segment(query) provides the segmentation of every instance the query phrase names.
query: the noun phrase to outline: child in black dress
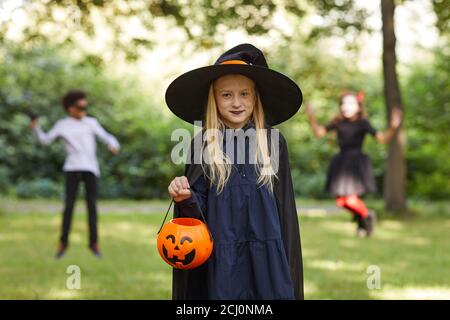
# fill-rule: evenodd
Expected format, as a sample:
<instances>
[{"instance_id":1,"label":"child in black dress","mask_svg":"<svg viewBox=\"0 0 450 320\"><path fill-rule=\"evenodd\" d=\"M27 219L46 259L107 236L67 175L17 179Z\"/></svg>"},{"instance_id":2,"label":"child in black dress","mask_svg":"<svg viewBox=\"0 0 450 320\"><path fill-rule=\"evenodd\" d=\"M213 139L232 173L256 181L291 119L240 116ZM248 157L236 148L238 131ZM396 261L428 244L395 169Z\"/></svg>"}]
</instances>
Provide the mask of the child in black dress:
<instances>
[{"instance_id":1,"label":"child in black dress","mask_svg":"<svg viewBox=\"0 0 450 320\"><path fill-rule=\"evenodd\" d=\"M340 97L339 104L340 113L329 124L324 127L318 125L313 115L312 108L310 104L305 108L314 134L318 138L325 136L328 132L336 130L340 149L339 153L332 158L327 174L326 191L336 196L336 205L350 210L358 224L357 235L363 235L370 236L373 231L375 215L373 211L369 211L365 204L359 196L367 192L376 192L376 187L372 171L371 160L361 151L364 138L367 133L371 134L380 143L388 143L401 122L403 114L399 108L395 108L392 113L390 127L385 133L375 130L364 115L363 103L364 95L361 91L359 94L345 91Z\"/></svg>"},{"instance_id":2,"label":"child in black dress","mask_svg":"<svg viewBox=\"0 0 450 320\"><path fill-rule=\"evenodd\" d=\"M241 44L227 51L218 58L214 65L194 69L180 76L171 83L166 92L166 102L174 114L187 122L202 121L203 130L201 136L207 140L200 139L201 150L192 149L194 155L207 155L199 161L187 163L184 175L173 179L168 188L169 194L175 200L174 216L200 218L198 207L203 211L214 242L213 252L206 263L197 268L189 270L173 269L173 299L225 299L229 300L246 299L303 299L303 277L299 228L291 175L289 167L287 142L282 135L270 137L278 131L270 127L285 121L294 115L300 107L302 100L300 88L288 77L269 68L262 51L250 44ZM241 137L248 134L248 145ZM180 241L177 246L184 246Z\"/></svg>"}]
</instances>

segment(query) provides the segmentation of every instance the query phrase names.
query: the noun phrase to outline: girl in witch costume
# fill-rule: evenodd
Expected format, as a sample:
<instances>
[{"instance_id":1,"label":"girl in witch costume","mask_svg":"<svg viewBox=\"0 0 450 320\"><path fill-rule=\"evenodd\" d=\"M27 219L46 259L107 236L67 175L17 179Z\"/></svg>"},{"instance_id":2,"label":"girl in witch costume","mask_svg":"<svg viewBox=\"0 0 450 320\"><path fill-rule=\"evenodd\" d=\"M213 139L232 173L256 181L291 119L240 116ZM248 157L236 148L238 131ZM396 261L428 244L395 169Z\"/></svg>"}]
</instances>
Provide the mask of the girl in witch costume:
<instances>
[{"instance_id":1,"label":"girl in witch costume","mask_svg":"<svg viewBox=\"0 0 450 320\"><path fill-rule=\"evenodd\" d=\"M303 299L303 276L300 234L288 156L287 142L281 134L270 127L291 118L301 106L302 94L299 87L288 77L269 68L262 52L251 44L241 44L223 53L213 65L196 69L183 74L171 83L166 92L166 102L173 113L187 122L203 121L200 153L195 147L195 143L191 142L190 159L186 165L184 176L173 179L168 188L169 194L175 200L174 216L200 218L199 206L205 214L207 224L214 240L213 252L207 262L195 269L187 270L173 269L173 299ZM249 137L243 144L238 135L243 133ZM253 143L255 149L248 148Z\"/></svg>"},{"instance_id":2,"label":"girl in witch costume","mask_svg":"<svg viewBox=\"0 0 450 320\"><path fill-rule=\"evenodd\" d=\"M361 151L364 138L367 133L371 134L380 143L388 143L401 123L402 113L399 108L394 108L391 117L390 127L385 133L375 130L365 116L363 106L364 92L355 93L346 91L341 94L339 101L339 114L329 123L324 127L318 125L313 115L311 104L307 105L306 110L314 135L319 138L332 131L337 131L340 152L332 158L328 170L326 186L326 191L335 196L337 206L347 209L353 214L353 218L357 223L357 236L370 236L373 232L375 220L375 213L367 208L360 196L367 192L376 192L376 187L372 171L371 160Z\"/></svg>"}]
</instances>

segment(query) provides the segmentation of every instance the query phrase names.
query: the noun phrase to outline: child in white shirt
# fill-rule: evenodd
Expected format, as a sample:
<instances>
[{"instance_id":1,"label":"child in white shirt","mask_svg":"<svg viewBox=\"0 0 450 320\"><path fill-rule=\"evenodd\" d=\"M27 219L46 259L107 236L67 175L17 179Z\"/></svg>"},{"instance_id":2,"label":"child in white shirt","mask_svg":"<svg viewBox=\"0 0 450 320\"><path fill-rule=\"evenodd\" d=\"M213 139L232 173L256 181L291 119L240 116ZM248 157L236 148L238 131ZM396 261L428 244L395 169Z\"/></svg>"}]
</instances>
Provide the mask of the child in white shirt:
<instances>
[{"instance_id":1,"label":"child in white shirt","mask_svg":"<svg viewBox=\"0 0 450 320\"><path fill-rule=\"evenodd\" d=\"M63 105L69 116L62 119L58 120L50 131L46 134L40 127L36 118L31 121L31 126L39 142L43 145L48 145L58 138L62 139L66 153L66 159L63 168L65 175L65 208L63 214L62 231L60 239L60 244L55 258L59 258L63 256L68 246L68 239L74 206L78 189L79 182L83 181L85 185L86 197L89 219L89 248L97 257L101 257L100 250L98 245L97 224L97 208L96 204L98 183L100 172L96 154L96 136L107 145L109 149L114 155L119 152L120 146L116 138L105 130L94 117L87 117L87 103L86 94L81 91L70 91L63 98Z\"/></svg>"}]
</instances>

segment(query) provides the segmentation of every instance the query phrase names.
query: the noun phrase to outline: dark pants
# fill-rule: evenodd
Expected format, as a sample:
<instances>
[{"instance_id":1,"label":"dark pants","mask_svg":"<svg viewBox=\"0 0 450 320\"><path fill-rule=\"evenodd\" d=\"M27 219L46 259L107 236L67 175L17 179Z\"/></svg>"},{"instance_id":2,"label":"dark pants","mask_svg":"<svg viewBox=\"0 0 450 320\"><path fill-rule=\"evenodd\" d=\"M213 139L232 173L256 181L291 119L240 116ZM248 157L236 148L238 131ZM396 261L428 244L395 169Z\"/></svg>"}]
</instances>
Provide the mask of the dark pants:
<instances>
[{"instance_id":1,"label":"dark pants","mask_svg":"<svg viewBox=\"0 0 450 320\"><path fill-rule=\"evenodd\" d=\"M78 190L79 181L83 181L85 186L85 195L88 211L89 233L89 244L91 245L97 242L97 209L96 205L97 193L97 178L93 173L85 171L75 171L71 172L65 172L65 208L63 213L62 232L60 239L62 244L68 245L68 238L70 230L72 217Z\"/></svg>"}]
</instances>

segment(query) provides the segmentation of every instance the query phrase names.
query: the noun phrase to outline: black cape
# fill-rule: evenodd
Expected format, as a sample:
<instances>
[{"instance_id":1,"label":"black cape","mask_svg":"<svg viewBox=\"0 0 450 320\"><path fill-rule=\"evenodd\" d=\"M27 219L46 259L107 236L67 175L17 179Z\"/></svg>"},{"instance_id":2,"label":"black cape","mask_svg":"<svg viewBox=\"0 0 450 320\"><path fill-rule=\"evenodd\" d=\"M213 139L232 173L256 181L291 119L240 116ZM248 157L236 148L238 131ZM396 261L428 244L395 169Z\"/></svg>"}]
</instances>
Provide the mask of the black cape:
<instances>
[{"instance_id":1,"label":"black cape","mask_svg":"<svg viewBox=\"0 0 450 320\"><path fill-rule=\"evenodd\" d=\"M300 233L290 168L289 164L287 143L281 133L279 133L280 143L280 158L278 174L279 179L275 179L274 190L279 216L282 237L289 264L291 279L293 284L295 299L304 300L302 254L301 250ZM172 299L177 300L204 300L208 299L207 275L207 263L205 263L196 269L187 270L173 269L172 290ZM191 186L203 174L203 170L200 164L194 164L192 151L191 152L191 164L186 164L184 173ZM174 218L178 215L177 210L174 210ZM191 151L193 148L193 142L191 142Z\"/></svg>"}]
</instances>

